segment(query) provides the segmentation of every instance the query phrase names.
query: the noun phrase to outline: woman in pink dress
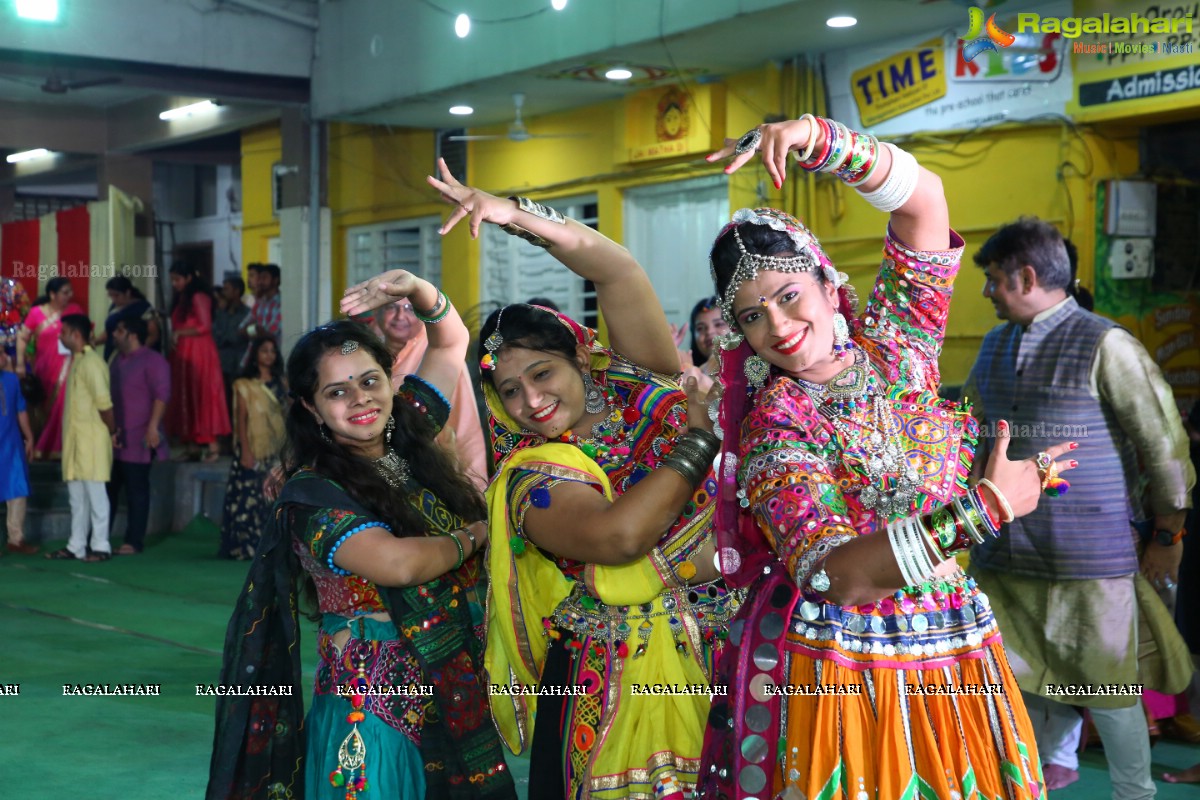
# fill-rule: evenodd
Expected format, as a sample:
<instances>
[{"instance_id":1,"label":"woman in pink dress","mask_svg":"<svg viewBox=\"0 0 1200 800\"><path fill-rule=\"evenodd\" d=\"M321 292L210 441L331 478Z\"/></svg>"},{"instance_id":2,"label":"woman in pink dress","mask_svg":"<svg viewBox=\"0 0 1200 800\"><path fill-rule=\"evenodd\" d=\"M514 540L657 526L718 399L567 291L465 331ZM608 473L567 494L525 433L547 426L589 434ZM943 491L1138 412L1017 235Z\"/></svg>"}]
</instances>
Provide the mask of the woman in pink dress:
<instances>
[{"instance_id":1,"label":"woman in pink dress","mask_svg":"<svg viewBox=\"0 0 1200 800\"><path fill-rule=\"evenodd\" d=\"M62 426L66 379L71 360L70 353L64 351L59 342L62 317L71 314L85 314L84 310L73 301L73 290L68 279L64 277L53 277L46 284L48 301L35 306L29 313L19 334L18 357L18 374L23 374L22 360L30 338L34 343L33 372L44 393L43 412L45 416L45 423L35 445L34 459L59 458L62 447Z\"/></svg>"},{"instance_id":2,"label":"woman in pink dress","mask_svg":"<svg viewBox=\"0 0 1200 800\"><path fill-rule=\"evenodd\" d=\"M231 434L231 428L225 397L224 383L217 349L211 333L212 311L212 297L204 280L190 264L176 262L169 271L174 297L171 315L173 349L170 358L172 377L172 400L168 412L168 431L186 444L190 453L194 453L193 445L208 448L203 461L214 462L219 456L217 437Z\"/></svg>"}]
</instances>

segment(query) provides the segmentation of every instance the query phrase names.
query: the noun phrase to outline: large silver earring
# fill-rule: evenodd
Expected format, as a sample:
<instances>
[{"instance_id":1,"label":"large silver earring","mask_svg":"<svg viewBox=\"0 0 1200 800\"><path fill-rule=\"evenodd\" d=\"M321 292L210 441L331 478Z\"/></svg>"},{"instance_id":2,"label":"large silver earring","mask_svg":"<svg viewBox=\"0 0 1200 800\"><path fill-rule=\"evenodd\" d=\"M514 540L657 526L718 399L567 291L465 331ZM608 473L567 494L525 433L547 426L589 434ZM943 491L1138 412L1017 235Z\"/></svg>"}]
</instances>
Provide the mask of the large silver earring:
<instances>
[{"instance_id":1,"label":"large silver earring","mask_svg":"<svg viewBox=\"0 0 1200 800\"><path fill-rule=\"evenodd\" d=\"M840 359L844 358L849 350L849 329L846 318L839 312L835 312L833 316L833 349L836 358Z\"/></svg>"},{"instance_id":2,"label":"large silver earring","mask_svg":"<svg viewBox=\"0 0 1200 800\"><path fill-rule=\"evenodd\" d=\"M585 411L590 414L596 414L604 411L607 406L607 402L603 392L600 387L595 381L589 372L583 371L582 377L585 393Z\"/></svg>"},{"instance_id":3,"label":"large silver earring","mask_svg":"<svg viewBox=\"0 0 1200 800\"><path fill-rule=\"evenodd\" d=\"M756 388L760 388L764 385L769 374L769 364L761 357L756 354L747 358L743 367L745 375L750 385Z\"/></svg>"},{"instance_id":4,"label":"large silver earring","mask_svg":"<svg viewBox=\"0 0 1200 800\"><path fill-rule=\"evenodd\" d=\"M332 440L330 436L327 427L323 423L319 423L318 427L319 433L323 441L328 444L332 444Z\"/></svg>"},{"instance_id":5,"label":"large silver earring","mask_svg":"<svg viewBox=\"0 0 1200 800\"><path fill-rule=\"evenodd\" d=\"M395 427L395 422L394 417L389 417L385 427L385 442L390 445Z\"/></svg>"}]
</instances>

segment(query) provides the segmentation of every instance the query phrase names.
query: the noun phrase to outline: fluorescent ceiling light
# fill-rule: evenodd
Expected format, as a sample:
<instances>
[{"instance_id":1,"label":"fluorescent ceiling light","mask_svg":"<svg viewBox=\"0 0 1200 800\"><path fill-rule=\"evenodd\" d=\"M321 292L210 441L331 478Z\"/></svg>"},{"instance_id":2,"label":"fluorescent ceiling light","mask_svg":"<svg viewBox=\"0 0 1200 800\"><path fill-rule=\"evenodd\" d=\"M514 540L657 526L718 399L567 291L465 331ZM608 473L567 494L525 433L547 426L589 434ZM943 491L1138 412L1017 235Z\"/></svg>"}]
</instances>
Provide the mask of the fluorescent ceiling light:
<instances>
[{"instance_id":1,"label":"fluorescent ceiling light","mask_svg":"<svg viewBox=\"0 0 1200 800\"><path fill-rule=\"evenodd\" d=\"M460 38L464 38L469 34L471 25L470 17L467 14L463 13L457 16L454 27L456 35Z\"/></svg>"},{"instance_id":2,"label":"fluorescent ceiling light","mask_svg":"<svg viewBox=\"0 0 1200 800\"><path fill-rule=\"evenodd\" d=\"M626 80L632 77L633 73L629 69L622 67L615 67L605 71L605 77L610 80L618 81L622 80Z\"/></svg>"},{"instance_id":3,"label":"fluorescent ceiling light","mask_svg":"<svg viewBox=\"0 0 1200 800\"><path fill-rule=\"evenodd\" d=\"M52 22L57 20L59 11L58 0L15 0L16 12L19 18L38 21Z\"/></svg>"},{"instance_id":4,"label":"fluorescent ceiling light","mask_svg":"<svg viewBox=\"0 0 1200 800\"><path fill-rule=\"evenodd\" d=\"M212 100L205 100L200 102L168 110L160 113L159 116L160 120L167 121L185 118L193 115L199 113L215 110L217 106Z\"/></svg>"},{"instance_id":5,"label":"fluorescent ceiling light","mask_svg":"<svg viewBox=\"0 0 1200 800\"><path fill-rule=\"evenodd\" d=\"M554 10L559 11L563 10L567 5L568 0L551 0L551 5Z\"/></svg>"},{"instance_id":6,"label":"fluorescent ceiling light","mask_svg":"<svg viewBox=\"0 0 1200 800\"><path fill-rule=\"evenodd\" d=\"M473 114L473 107L466 105L456 105L449 108L449 113L455 115L464 116Z\"/></svg>"},{"instance_id":7,"label":"fluorescent ceiling light","mask_svg":"<svg viewBox=\"0 0 1200 800\"><path fill-rule=\"evenodd\" d=\"M828 27L837 28L842 28L851 27L857 24L857 18L850 16L836 16L827 19L826 24Z\"/></svg>"},{"instance_id":8,"label":"fluorescent ceiling light","mask_svg":"<svg viewBox=\"0 0 1200 800\"><path fill-rule=\"evenodd\" d=\"M8 155L6 159L8 163L17 163L43 157L49 155L49 151L43 148L39 148L31 150L15 153Z\"/></svg>"}]
</instances>

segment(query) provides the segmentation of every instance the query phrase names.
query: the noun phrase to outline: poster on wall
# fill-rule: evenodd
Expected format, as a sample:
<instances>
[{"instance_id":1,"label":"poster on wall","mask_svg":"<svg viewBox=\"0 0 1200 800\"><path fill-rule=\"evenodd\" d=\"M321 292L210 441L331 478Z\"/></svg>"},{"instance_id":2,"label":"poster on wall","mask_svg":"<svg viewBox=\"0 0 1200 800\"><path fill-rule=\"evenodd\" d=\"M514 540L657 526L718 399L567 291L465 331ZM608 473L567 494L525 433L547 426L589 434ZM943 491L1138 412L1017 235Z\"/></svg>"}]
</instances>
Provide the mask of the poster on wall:
<instances>
[{"instance_id":1,"label":"poster on wall","mask_svg":"<svg viewBox=\"0 0 1200 800\"><path fill-rule=\"evenodd\" d=\"M1075 90L1069 109L1076 118L1091 120L1144 114L1196 103L1200 98L1200 55L1198 51L1200 6L1195 0L1174 2L1107 0L1077 0L1075 17L1069 21Z\"/></svg>"},{"instance_id":2,"label":"poster on wall","mask_svg":"<svg viewBox=\"0 0 1200 800\"><path fill-rule=\"evenodd\" d=\"M827 54L825 58L833 117L883 136L938 130L963 129L1000 121L1029 120L1045 114L1064 115L1073 90L1067 42L1060 32L1019 32L1018 13L1038 13L1040 17L1069 17L1072 13L1070 0L1059 0L1029 9L1010 3L989 6L987 14L976 7L963 7L962 24L956 28L876 46Z\"/></svg>"}]
</instances>

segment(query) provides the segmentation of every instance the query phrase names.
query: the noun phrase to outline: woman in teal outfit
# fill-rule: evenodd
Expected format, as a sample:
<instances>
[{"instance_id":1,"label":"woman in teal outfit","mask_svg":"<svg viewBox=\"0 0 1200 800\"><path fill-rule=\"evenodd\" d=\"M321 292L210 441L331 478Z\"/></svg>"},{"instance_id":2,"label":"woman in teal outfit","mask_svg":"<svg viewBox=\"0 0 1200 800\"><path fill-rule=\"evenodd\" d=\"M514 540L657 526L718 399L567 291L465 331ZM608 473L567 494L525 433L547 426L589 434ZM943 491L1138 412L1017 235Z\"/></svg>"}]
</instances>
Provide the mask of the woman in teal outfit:
<instances>
[{"instance_id":1,"label":"woman in teal outfit","mask_svg":"<svg viewBox=\"0 0 1200 800\"><path fill-rule=\"evenodd\" d=\"M356 298L408 297L425 319L431 344L419 371L392 391L389 354L365 327L346 320L319 327L301 339L287 362L293 396L284 461L288 479L275 507L275 523L263 539L227 633L223 686L295 686L292 697L221 697L208 798L466 799L516 797L488 710L485 682L481 676L483 617L479 603L480 551L488 539L482 497L433 440L450 413L445 399L460 370L469 334L451 305L434 286L407 273L393 272L348 295L344 310L354 313ZM296 589L302 581L319 612L318 661L313 700L307 718L302 717Z\"/></svg>"}]
</instances>

